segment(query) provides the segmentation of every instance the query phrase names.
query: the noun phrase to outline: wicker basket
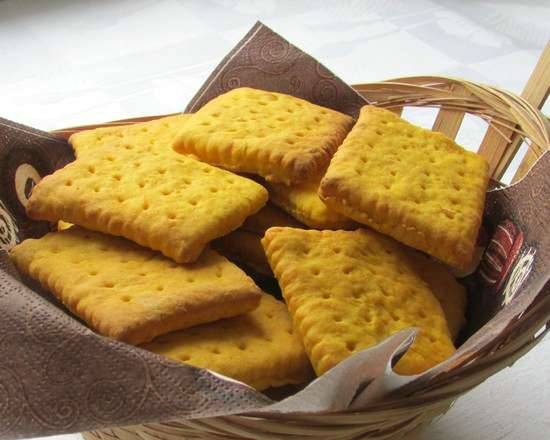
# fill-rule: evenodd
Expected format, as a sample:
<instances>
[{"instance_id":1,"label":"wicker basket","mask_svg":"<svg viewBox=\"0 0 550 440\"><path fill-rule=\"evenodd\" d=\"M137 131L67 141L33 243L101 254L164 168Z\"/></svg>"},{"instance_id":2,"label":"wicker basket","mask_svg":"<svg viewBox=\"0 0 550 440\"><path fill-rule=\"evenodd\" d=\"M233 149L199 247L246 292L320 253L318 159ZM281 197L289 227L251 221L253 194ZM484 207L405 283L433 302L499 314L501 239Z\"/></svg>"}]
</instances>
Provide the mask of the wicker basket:
<instances>
[{"instance_id":1,"label":"wicker basket","mask_svg":"<svg viewBox=\"0 0 550 440\"><path fill-rule=\"evenodd\" d=\"M421 429L436 417L446 412L456 399L500 370L508 366L536 345L550 328L550 297L547 296L529 309L521 324L511 330L480 357L462 368L456 377L434 383L427 389L355 412L320 415L248 415L220 417L196 420L185 420L95 431L83 434L86 440L229 439L300 439L313 438L341 440L348 439L416 439ZM518 180L542 153L550 148L550 122L539 110L548 95L550 87L550 44L545 50L521 97L499 89L462 80L439 77L415 77L353 86L356 90L375 104L400 113L404 106L428 106L440 108L433 128L455 138L466 113L480 117L489 123L489 128L478 150L489 160L493 180L498 183L524 140L530 147L513 180ZM107 125L127 124L156 118L158 116L113 122ZM85 127L57 131L65 137Z\"/></svg>"}]
</instances>

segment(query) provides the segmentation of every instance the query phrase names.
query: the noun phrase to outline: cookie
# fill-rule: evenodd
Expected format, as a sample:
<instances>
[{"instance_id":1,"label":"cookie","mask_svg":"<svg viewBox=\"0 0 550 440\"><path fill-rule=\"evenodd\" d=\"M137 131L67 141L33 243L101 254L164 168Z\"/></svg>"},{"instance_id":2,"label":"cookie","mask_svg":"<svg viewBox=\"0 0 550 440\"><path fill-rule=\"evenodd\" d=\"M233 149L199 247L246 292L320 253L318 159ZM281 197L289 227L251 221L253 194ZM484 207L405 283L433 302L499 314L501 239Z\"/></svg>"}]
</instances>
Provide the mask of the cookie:
<instances>
[{"instance_id":1,"label":"cookie","mask_svg":"<svg viewBox=\"0 0 550 440\"><path fill-rule=\"evenodd\" d=\"M417 251L411 249L410 252L412 266L415 270L419 277L425 281L434 295L440 303L446 319L452 339L455 341L466 321L465 317L467 301L467 296L465 287L457 281L450 270L447 266L424 255Z\"/></svg>"},{"instance_id":2,"label":"cookie","mask_svg":"<svg viewBox=\"0 0 550 440\"><path fill-rule=\"evenodd\" d=\"M212 321L245 313L254 309L259 303L261 292L250 279L236 266L214 251L207 249L193 265L179 265L157 253L137 245L125 239L113 237L74 226L67 230L50 233L39 239L25 240L11 250L11 258L22 272L37 280L48 289L70 310L100 334L132 344L148 342L158 335Z\"/></svg>"},{"instance_id":3,"label":"cookie","mask_svg":"<svg viewBox=\"0 0 550 440\"><path fill-rule=\"evenodd\" d=\"M320 195L326 204L345 215L456 267L467 267L473 258L476 240L481 221L489 175L487 162L482 156L465 150L443 134L416 127L389 111L371 106L364 106L361 111L359 120L333 158L320 186Z\"/></svg>"},{"instance_id":4,"label":"cookie","mask_svg":"<svg viewBox=\"0 0 550 440\"><path fill-rule=\"evenodd\" d=\"M81 131L74 134L69 138L69 142L73 148L77 157L80 157L86 154L95 152L99 148L108 146L122 148L130 148L135 150L139 149L143 152L164 152L168 150L172 150L172 143L177 134L191 116L190 114L178 114L172 116L164 117L146 122L127 125L119 125L111 127L103 127L95 129Z\"/></svg>"},{"instance_id":5,"label":"cookie","mask_svg":"<svg viewBox=\"0 0 550 440\"><path fill-rule=\"evenodd\" d=\"M277 301L269 295L263 294L259 306L254 311L238 317L227 319L162 336L142 348L197 367L205 368L243 382L259 390L290 384L299 384L307 382L312 376L311 366L299 338L293 333L291 320L284 303Z\"/></svg>"},{"instance_id":6,"label":"cookie","mask_svg":"<svg viewBox=\"0 0 550 440\"><path fill-rule=\"evenodd\" d=\"M230 260L239 266L252 269L255 273L271 277L273 276L271 269L267 261L261 242L262 236L252 232L247 231L241 228L225 236L216 239L212 244L215 249Z\"/></svg>"},{"instance_id":7,"label":"cookie","mask_svg":"<svg viewBox=\"0 0 550 440\"><path fill-rule=\"evenodd\" d=\"M389 336L405 328L416 327L419 331L412 346L396 365L395 370L400 374L409 375L421 373L451 356L455 351L441 306L424 281L419 277L409 261L407 250L398 242L370 230L342 231L318 231L277 227L268 230L262 242L272 269L280 285L293 320L294 328L302 340L311 362L317 374L322 374L354 353L378 344Z\"/></svg>"},{"instance_id":8,"label":"cookie","mask_svg":"<svg viewBox=\"0 0 550 440\"><path fill-rule=\"evenodd\" d=\"M351 117L327 108L321 107L304 100L288 95L249 88L237 88L213 99L192 116L180 132L173 145L174 149L181 153L194 155L204 161L233 171L257 174L271 181L289 184L304 182L315 176L328 165L331 157L341 143L351 127L353 121Z\"/></svg>"},{"instance_id":9,"label":"cookie","mask_svg":"<svg viewBox=\"0 0 550 440\"><path fill-rule=\"evenodd\" d=\"M170 152L154 155L117 147L104 147L95 149L95 154L84 155L65 167L46 177L33 189L27 208L27 214L34 219L54 221L63 220L93 230L124 237L144 246L160 251L177 262L183 263L195 261L207 243L238 228L248 216L258 211L267 201L267 191L256 182L187 157Z\"/></svg>"},{"instance_id":10,"label":"cookie","mask_svg":"<svg viewBox=\"0 0 550 440\"><path fill-rule=\"evenodd\" d=\"M57 224L57 230L59 231L63 230L68 229L73 226L73 224L60 220L59 220Z\"/></svg>"},{"instance_id":11,"label":"cookie","mask_svg":"<svg viewBox=\"0 0 550 440\"><path fill-rule=\"evenodd\" d=\"M241 228L243 230L254 233L263 237L265 231L271 227L278 226L296 227L298 228L304 226L282 210L278 208L269 201L266 205L255 214L248 217L243 224Z\"/></svg>"},{"instance_id":12,"label":"cookie","mask_svg":"<svg viewBox=\"0 0 550 440\"><path fill-rule=\"evenodd\" d=\"M287 212L302 223L314 229L350 229L358 226L355 222L329 207L321 200L318 193L321 176L313 181L292 186L288 186L278 183L266 183L267 188L272 202Z\"/></svg>"}]
</instances>

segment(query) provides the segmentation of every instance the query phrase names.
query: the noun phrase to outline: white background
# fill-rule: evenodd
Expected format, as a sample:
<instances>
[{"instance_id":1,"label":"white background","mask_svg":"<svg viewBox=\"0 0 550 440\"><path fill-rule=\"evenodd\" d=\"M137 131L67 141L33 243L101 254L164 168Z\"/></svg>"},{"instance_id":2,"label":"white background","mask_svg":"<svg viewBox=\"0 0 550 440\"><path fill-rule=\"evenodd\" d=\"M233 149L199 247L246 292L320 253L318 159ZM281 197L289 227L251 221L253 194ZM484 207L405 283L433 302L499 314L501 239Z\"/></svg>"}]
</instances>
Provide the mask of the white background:
<instances>
[{"instance_id":1,"label":"white background","mask_svg":"<svg viewBox=\"0 0 550 440\"><path fill-rule=\"evenodd\" d=\"M369 82L402 76L426 74L456 76L500 86L519 93L535 64L541 50L550 38L550 1L495 0L490 2L406 0L318 1L203 0L199 1L153 0L116 1L34 1L0 0L0 116L45 130L135 116L169 113L181 110L220 60L258 19L318 59L349 83ZM511 439L545 440L550 438L550 337L510 368L498 374L457 402L454 407L423 434L422 440ZM458 140L473 149L483 134L483 123L468 118ZM407 113L407 118L427 126L434 115L421 111ZM58 438L74 440L77 434Z\"/></svg>"}]
</instances>

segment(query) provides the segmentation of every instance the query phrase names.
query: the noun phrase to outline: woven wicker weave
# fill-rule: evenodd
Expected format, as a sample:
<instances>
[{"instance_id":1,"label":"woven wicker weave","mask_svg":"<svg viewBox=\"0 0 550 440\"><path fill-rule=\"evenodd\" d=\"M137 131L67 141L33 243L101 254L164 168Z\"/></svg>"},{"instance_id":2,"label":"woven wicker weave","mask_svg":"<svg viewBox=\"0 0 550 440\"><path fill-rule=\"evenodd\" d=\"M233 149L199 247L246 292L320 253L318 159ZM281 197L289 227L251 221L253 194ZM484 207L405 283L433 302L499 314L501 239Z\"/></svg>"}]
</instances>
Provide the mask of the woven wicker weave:
<instances>
[{"instance_id":1,"label":"woven wicker weave","mask_svg":"<svg viewBox=\"0 0 550 440\"><path fill-rule=\"evenodd\" d=\"M415 439L423 426L445 412L457 398L500 370L511 365L539 342L550 329L550 298L547 296L531 307L522 320L522 324L510 330L473 363L460 369L460 375L430 384L430 388L380 405L374 405L360 411L318 416L296 415L229 416L197 420L187 420L104 430L83 434L86 440L109 440L256 439L260 440L313 438L337 440L352 439ZM376 105L388 108L398 113L406 106L430 106L440 108L433 128L455 138L466 113L480 117L490 124L478 151L489 160L493 179L499 180L515 155L522 141L529 145L529 150L514 178L519 179L543 152L550 148L550 122L539 110L547 96L550 88L550 44L542 56L521 97L499 89L463 80L439 77L415 77L353 86L356 90ZM143 121L153 117L114 122L109 125ZM57 132L66 136L79 129L68 129Z\"/></svg>"}]
</instances>

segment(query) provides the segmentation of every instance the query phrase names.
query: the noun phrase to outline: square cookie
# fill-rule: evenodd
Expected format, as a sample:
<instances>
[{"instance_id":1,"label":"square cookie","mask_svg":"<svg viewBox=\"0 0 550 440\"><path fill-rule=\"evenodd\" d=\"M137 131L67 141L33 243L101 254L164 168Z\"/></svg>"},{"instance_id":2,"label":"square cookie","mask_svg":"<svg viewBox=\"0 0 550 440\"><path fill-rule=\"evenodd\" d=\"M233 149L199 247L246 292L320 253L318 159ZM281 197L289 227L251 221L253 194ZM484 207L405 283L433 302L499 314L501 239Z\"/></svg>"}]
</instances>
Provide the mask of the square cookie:
<instances>
[{"instance_id":1,"label":"square cookie","mask_svg":"<svg viewBox=\"0 0 550 440\"><path fill-rule=\"evenodd\" d=\"M312 181L289 186L279 183L274 183L266 182L266 186L269 192L270 200L276 205L310 228L323 230L326 229L351 229L357 226L357 223L330 207L322 201L319 195L319 187L321 175Z\"/></svg>"},{"instance_id":2,"label":"square cookie","mask_svg":"<svg viewBox=\"0 0 550 440\"><path fill-rule=\"evenodd\" d=\"M257 307L262 292L246 274L219 254L209 249L202 254L198 261L190 265L179 265L155 252L137 245L125 239L109 236L74 226L62 231L50 233L39 239L28 239L11 249L11 258L22 272L37 280L48 289L70 310L102 335L133 344L137 344L149 341L155 337L172 331L245 313Z\"/></svg>"},{"instance_id":3,"label":"square cookie","mask_svg":"<svg viewBox=\"0 0 550 440\"><path fill-rule=\"evenodd\" d=\"M263 294L259 306L250 313L162 336L142 348L197 367L208 369L245 383L259 390L290 384L301 384L311 379L313 373L302 343L293 330L290 316L284 304L267 294Z\"/></svg>"},{"instance_id":4,"label":"square cookie","mask_svg":"<svg viewBox=\"0 0 550 440\"><path fill-rule=\"evenodd\" d=\"M452 339L456 340L462 328L466 322L465 316L467 303L467 293L465 287L459 283L446 265L413 249L409 249L410 259L412 266L420 278L424 280L440 303L446 319Z\"/></svg>"},{"instance_id":5,"label":"square cookie","mask_svg":"<svg viewBox=\"0 0 550 440\"><path fill-rule=\"evenodd\" d=\"M414 327L419 330L414 343L396 365L395 372L406 375L418 374L447 359L455 351L441 305L426 284L418 275L408 259L407 249L399 243L372 230L340 231L318 231L276 227L268 230L262 242L272 269L280 285L294 323L294 327L301 338L316 373L321 375L354 353L373 346L402 329Z\"/></svg>"},{"instance_id":6,"label":"square cookie","mask_svg":"<svg viewBox=\"0 0 550 440\"><path fill-rule=\"evenodd\" d=\"M132 148L151 153L165 152L172 149L172 143L178 133L191 116L190 114L178 114L145 122L133 124L113 126L81 131L74 134L68 139L77 157L94 152L99 148L107 146L123 148Z\"/></svg>"},{"instance_id":7,"label":"square cookie","mask_svg":"<svg viewBox=\"0 0 550 440\"><path fill-rule=\"evenodd\" d=\"M288 95L249 88L237 88L213 99L192 116L183 128L174 143L174 149L181 153L194 155L206 162L234 171L258 174L271 181L289 184L307 181L327 167L331 157L343 140L352 125L352 118L336 111L315 105L304 100Z\"/></svg>"},{"instance_id":8,"label":"square cookie","mask_svg":"<svg viewBox=\"0 0 550 440\"><path fill-rule=\"evenodd\" d=\"M241 229L254 233L263 237L265 231L271 227L278 226L286 226L299 228L304 226L301 224L292 217L269 201L264 207L255 214L248 217L242 225Z\"/></svg>"},{"instance_id":9,"label":"square cookie","mask_svg":"<svg viewBox=\"0 0 550 440\"><path fill-rule=\"evenodd\" d=\"M95 230L117 236L122 236L144 246L160 251L177 262L184 263L195 261L207 243L238 228L248 216L258 211L267 201L267 190L254 181L170 151L156 155L144 153L137 148L102 147L95 150L95 154L85 154L65 167L46 177L33 189L26 211L30 218L53 221L62 220Z\"/></svg>"},{"instance_id":10,"label":"square cookie","mask_svg":"<svg viewBox=\"0 0 550 440\"><path fill-rule=\"evenodd\" d=\"M361 111L359 120L333 158L320 186L320 195L326 204L343 214L411 246L423 251L455 267L467 267L473 258L476 240L482 217L488 180L488 164L482 156L465 150L443 134L416 127L389 111L371 106L364 106Z\"/></svg>"}]
</instances>

